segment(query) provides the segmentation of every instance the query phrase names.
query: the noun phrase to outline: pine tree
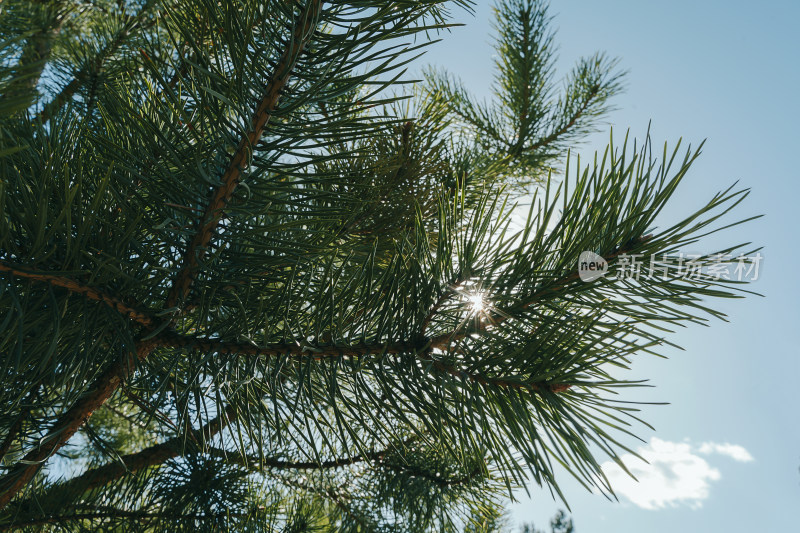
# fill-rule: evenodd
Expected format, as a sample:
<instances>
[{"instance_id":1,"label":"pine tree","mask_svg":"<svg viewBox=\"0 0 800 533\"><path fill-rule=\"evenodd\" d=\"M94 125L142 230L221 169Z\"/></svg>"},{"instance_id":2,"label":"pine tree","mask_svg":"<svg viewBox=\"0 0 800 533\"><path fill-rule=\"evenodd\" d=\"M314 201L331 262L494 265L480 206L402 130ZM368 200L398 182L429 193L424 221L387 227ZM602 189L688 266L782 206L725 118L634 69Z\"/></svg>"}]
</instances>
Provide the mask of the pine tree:
<instances>
[{"instance_id":1,"label":"pine tree","mask_svg":"<svg viewBox=\"0 0 800 533\"><path fill-rule=\"evenodd\" d=\"M414 84L407 70L430 44L447 33L454 10L470 9L468 1L180 0L15 0L0 4L0 380L0 530L477 531L496 531L508 492L532 480L560 495L553 465L562 465L582 484L611 493L597 457L630 452L620 440L639 423L622 374L634 356L659 350L672 328L720 315L706 301L741 294L741 287L706 272L716 254L696 258L694 276L683 276L681 251L708 234L737 224L722 218L748 194L731 188L698 205L694 214L660 228L655 223L700 150L654 150L649 140L611 145L588 166L571 165L566 149L595 127L623 82L616 62L600 54L580 60L561 85L555 81L554 36L545 4L538 0L501 0L497 5L497 70L494 102L479 103L456 78L432 69ZM576 270L583 251L594 252L616 270L625 257L659 255L663 275L634 279L611 275L584 283ZM720 254L750 253L742 245L719 250ZM513 216L527 208L520 230Z\"/></svg>"}]
</instances>

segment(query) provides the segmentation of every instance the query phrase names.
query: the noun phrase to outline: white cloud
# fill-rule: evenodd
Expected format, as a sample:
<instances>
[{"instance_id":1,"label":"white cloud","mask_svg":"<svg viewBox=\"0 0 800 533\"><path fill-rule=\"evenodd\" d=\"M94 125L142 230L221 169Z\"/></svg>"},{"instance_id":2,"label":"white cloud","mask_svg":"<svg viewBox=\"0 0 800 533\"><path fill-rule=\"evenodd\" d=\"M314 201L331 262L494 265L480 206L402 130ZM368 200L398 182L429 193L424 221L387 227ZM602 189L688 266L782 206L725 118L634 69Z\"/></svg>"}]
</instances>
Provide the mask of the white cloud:
<instances>
[{"instance_id":1,"label":"white cloud","mask_svg":"<svg viewBox=\"0 0 800 533\"><path fill-rule=\"evenodd\" d=\"M721 473L693 450L689 442L678 443L663 440L653 437L649 444L638 448L637 452L646 462L630 454L623 455L621 459L636 479L631 478L623 469L613 462L604 462L602 467L615 492L641 508L652 510L685 505L695 508L701 507L704 500L709 498L711 483L721 478ZM708 442L701 445L697 452L704 454L716 453L726 455L736 460L745 462L753 460L752 456L741 446L729 444L719 444Z\"/></svg>"},{"instance_id":2,"label":"white cloud","mask_svg":"<svg viewBox=\"0 0 800 533\"><path fill-rule=\"evenodd\" d=\"M707 442L701 445L698 452L707 455L715 453L727 456L739 462L750 462L755 461L753 457L744 447L728 443L721 444L717 443Z\"/></svg>"}]
</instances>

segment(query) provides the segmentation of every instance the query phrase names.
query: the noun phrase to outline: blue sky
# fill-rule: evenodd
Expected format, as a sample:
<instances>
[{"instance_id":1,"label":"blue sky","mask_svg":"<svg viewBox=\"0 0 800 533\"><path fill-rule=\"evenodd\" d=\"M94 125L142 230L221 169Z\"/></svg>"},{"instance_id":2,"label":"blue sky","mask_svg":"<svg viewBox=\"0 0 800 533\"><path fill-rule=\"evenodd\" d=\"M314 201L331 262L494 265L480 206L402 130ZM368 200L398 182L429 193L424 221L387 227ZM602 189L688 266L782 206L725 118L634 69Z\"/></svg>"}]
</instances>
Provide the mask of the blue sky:
<instances>
[{"instance_id":1,"label":"blue sky","mask_svg":"<svg viewBox=\"0 0 800 533\"><path fill-rule=\"evenodd\" d=\"M621 58L621 66L629 71L626 91L614 101L618 109L610 114L601 132L588 138L580 150L584 155L605 147L610 126L621 136L627 128L640 139L652 120L651 134L655 143L683 141L694 145L707 138L704 151L672 204L675 219L737 180L753 192L738 212L744 217L763 213L765 217L727 234L726 243L751 241L764 246L760 277L751 287L765 297L719 302L715 306L728 314L730 321L682 330L671 338L686 350L666 350L667 360L644 356L635 362L630 378L647 378L656 388L630 392L630 400L671 402L666 406L646 406L643 417L656 428L639 430L653 467L637 464L642 482L637 485L615 475L620 502L610 502L561 476L579 533L615 533L795 531L800 519L800 404L796 391L800 370L795 328L800 324L800 268L796 222L800 174L795 166L800 118L800 38L795 28L800 17L800 2L786 0L761 2L689 0L666 2L626 0L551 2L558 42L560 73L565 73L577 58L600 50ZM477 97L489 96L493 52L490 42L491 2L479 2L474 17L459 12L458 18L468 26L457 29L427 55L427 61L445 67L460 76ZM561 505L546 492L532 486L530 500L524 493L512 510L514 521L534 521L542 528Z\"/></svg>"}]
</instances>

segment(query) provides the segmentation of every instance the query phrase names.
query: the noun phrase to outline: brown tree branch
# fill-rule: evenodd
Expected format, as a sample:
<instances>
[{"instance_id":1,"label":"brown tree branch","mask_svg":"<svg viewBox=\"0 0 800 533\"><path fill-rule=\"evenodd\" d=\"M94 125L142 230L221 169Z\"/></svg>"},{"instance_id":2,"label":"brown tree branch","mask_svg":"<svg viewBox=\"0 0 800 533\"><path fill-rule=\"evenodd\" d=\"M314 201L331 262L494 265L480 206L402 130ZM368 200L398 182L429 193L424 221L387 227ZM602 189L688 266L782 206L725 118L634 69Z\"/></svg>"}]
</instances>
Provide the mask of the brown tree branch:
<instances>
[{"instance_id":1,"label":"brown tree branch","mask_svg":"<svg viewBox=\"0 0 800 533\"><path fill-rule=\"evenodd\" d=\"M499 378L491 378L469 373L447 364L431 355L434 349L447 349L452 343L465 338L474 332L465 331L432 337L422 337L416 342L398 342L378 344L359 343L350 345L331 345L303 346L296 343L292 344L282 343L260 347L245 343L228 342L220 339L197 338L172 334L157 338L160 347L168 347L182 349L194 349L206 352L216 352L222 354L273 357L285 356L306 357L316 360L322 360L346 356L357 357L376 354L393 355L413 354L420 359L431 363L435 369L462 379L466 379L485 385L491 385L508 388L526 389L536 392L562 392L570 387L569 385L553 384L545 382L529 383Z\"/></svg>"},{"instance_id":2,"label":"brown tree branch","mask_svg":"<svg viewBox=\"0 0 800 533\"><path fill-rule=\"evenodd\" d=\"M398 463L390 463L385 460L386 456L391 453L391 449L357 455L349 458L342 458L319 462L288 461L269 458L248 457L214 448L210 448L207 452L212 455L228 459L247 468L260 469L265 467L269 469L312 470L335 469L366 461L376 461L376 466L424 478L442 487L450 487L465 484L481 474L482 470L479 466L463 476L456 478L442 478L434 476L429 473ZM416 441L419 437L411 437L402 443L408 445Z\"/></svg>"},{"instance_id":3,"label":"brown tree branch","mask_svg":"<svg viewBox=\"0 0 800 533\"><path fill-rule=\"evenodd\" d=\"M191 436L179 435L159 444L151 446L138 452L121 456L119 461L115 461L87 471L49 489L41 499L45 499L61 494L81 494L105 485L130 473L135 473L150 467L162 464L168 460L181 455L187 440L197 443L202 443L212 438L226 427L235 414L235 409L229 406L219 415L197 430L193 430ZM32 500L15 503L14 507L25 508L35 505Z\"/></svg>"},{"instance_id":4,"label":"brown tree branch","mask_svg":"<svg viewBox=\"0 0 800 533\"><path fill-rule=\"evenodd\" d=\"M448 291L439 297L423 321L422 334L417 342L404 342L380 344L364 344L333 346L305 347L298 344L290 345L284 344L261 348L250 345L235 345L211 339L186 339L184 347L195 347L210 351L216 350L222 353L275 356L284 355L301 356L307 354L316 359L322 359L344 355L357 356L372 354L395 354L414 353L419 358L432 364L434 368L449 375L488 386L528 390L535 393L561 393L571 388L570 384L543 382L528 382L503 378L488 377L474 373L469 373L436 358L432 355L434 350L447 350L455 342L466 339L472 334L485 332L488 325L497 326L512 316L508 313L493 313L475 329L467 329L430 337L423 335L433 316L450 295ZM579 272L575 270L527 297L525 302L517 306L515 310L524 310L534 305L545 295L562 291L579 278ZM620 255L630 252L634 247L651 239L653 235L647 235L618 248L604 258L609 264Z\"/></svg>"},{"instance_id":5,"label":"brown tree branch","mask_svg":"<svg viewBox=\"0 0 800 533\"><path fill-rule=\"evenodd\" d=\"M202 218L198 222L197 230L189 244L183 257L181 269L175 279L167 299L166 308L174 307L188 296L198 264L198 260L202 258L226 207L241 179L243 170L248 167L252 151L262 137L264 130L276 108L282 91L288 82L294 67L315 29L323 0L309 0L295 25L292 38L277 64L273 75L267 85L267 89L251 120L251 129L240 142L226 170L222 176L220 186L215 190Z\"/></svg>"},{"instance_id":6,"label":"brown tree branch","mask_svg":"<svg viewBox=\"0 0 800 533\"><path fill-rule=\"evenodd\" d=\"M60 449L85 422L95 410L104 404L112 395L134 367L135 359L145 359L156 347L156 343L152 341L139 343L137 352L112 365L96 379L89 391L61 416L38 446L26 454L9 473L0 478L0 511L4 508L18 492L24 488L51 455Z\"/></svg>"},{"instance_id":7,"label":"brown tree branch","mask_svg":"<svg viewBox=\"0 0 800 533\"><path fill-rule=\"evenodd\" d=\"M415 342L364 343L337 345L322 345L310 346L297 343L281 343L259 347L254 344L231 342L220 339L188 337L170 331L158 337L159 346L183 349L193 349L231 355L244 355L274 357L284 356L307 357L318 360L346 356L357 357L374 354L388 354L392 355L415 354L419 359L431 363L435 369L455 377L475 382L482 385L516 389L524 389L537 393L560 393L569 389L572 385L547 382L527 382L513 379L489 377L474 373L468 373L433 356L434 350L448 350L453 343L466 339L471 335L484 333L489 325L497 326L509 318L510 314L494 312L476 327L430 337L422 334ZM524 302L516 306L515 311L524 310L536 304L544 295L560 293L579 278L579 272L575 270L528 296ZM605 259L611 264L616 257L630 251L637 245L650 239L651 234L625 245L608 254ZM449 291L439 297L423 321L423 327L427 328L433 315L450 295Z\"/></svg>"},{"instance_id":8,"label":"brown tree branch","mask_svg":"<svg viewBox=\"0 0 800 533\"><path fill-rule=\"evenodd\" d=\"M0 272L4 272L18 277L49 284L53 286L64 288L73 293L81 295L90 300L101 302L107 305L122 315L145 327L153 327L157 326L157 320L147 312L139 310L117 298L104 292L99 289L82 284L72 279L52 274L47 274L27 271L16 266L10 265L0 260Z\"/></svg>"},{"instance_id":9,"label":"brown tree branch","mask_svg":"<svg viewBox=\"0 0 800 533\"><path fill-rule=\"evenodd\" d=\"M49 489L45 498L56 493L83 493L105 485L129 473L134 473L143 469L162 464L166 461L182 454L186 440L181 435L158 445L152 446L139 452L122 456L121 460L95 468ZM271 458L252 457L214 447L209 447L205 450L198 448L197 452L224 459L254 471L259 471L264 468L273 469L305 470L318 469L335 469L366 461L380 461L392 451L390 449L320 462L302 461L288 461ZM197 443L208 440L223 429L234 415L234 409L230 407L224 411L224 417L217 417L205 425L202 429L194 430L189 439ZM14 505L24 509L34 503L29 500ZM419 439L412 437L402 443L408 445Z\"/></svg>"}]
</instances>

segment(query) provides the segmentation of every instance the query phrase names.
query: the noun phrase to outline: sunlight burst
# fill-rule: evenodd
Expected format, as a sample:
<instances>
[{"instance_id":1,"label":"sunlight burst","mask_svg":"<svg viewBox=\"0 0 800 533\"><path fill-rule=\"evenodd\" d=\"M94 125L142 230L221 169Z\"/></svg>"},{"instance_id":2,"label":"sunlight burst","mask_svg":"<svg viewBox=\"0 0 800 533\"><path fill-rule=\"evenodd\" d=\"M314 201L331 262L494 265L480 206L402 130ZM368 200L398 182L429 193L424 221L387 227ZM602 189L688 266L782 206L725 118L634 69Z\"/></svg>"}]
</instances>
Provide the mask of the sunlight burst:
<instances>
[{"instance_id":1,"label":"sunlight burst","mask_svg":"<svg viewBox=\"0 0 800 533\"><path fill-rule=\"evenodd\" d=\"M483 295L479 293L473 293L467 295L467 301L471 304L472 312L476 314L480 313L485 310L485 305Z\"/></svg>"}]
</instances>

